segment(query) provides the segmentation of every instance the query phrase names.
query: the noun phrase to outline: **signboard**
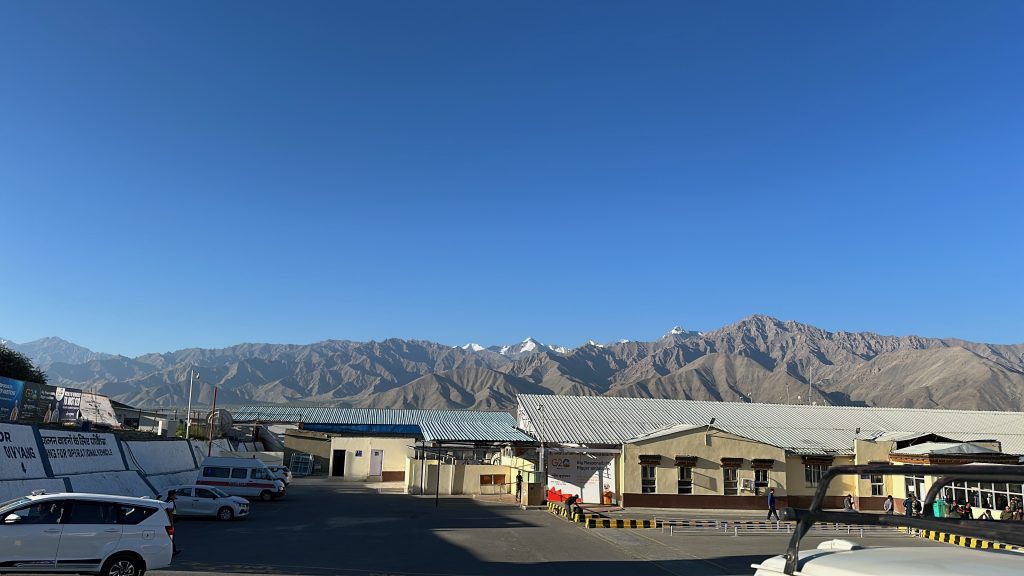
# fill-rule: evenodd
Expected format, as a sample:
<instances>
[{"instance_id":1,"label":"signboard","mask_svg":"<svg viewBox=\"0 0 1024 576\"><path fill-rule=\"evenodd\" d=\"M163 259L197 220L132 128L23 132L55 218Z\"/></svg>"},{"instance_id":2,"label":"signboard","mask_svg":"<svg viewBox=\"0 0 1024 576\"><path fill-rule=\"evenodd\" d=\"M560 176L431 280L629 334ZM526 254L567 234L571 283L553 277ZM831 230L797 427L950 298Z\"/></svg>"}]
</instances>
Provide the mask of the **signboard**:
<instances>
[{"instance_id":1,"label":"signboard","mask_svg":"<svg viewBox=\"0 0 1024 576\"><path fill-rule=\"evenodd\" d=\"M55 391L54 387L32 382L26 382L17 419L22 422L55 422L53 415L56 408Z\"/></svg>"},{"instance_id":2,"label":"signboard","mask_svg":"<svg viewBox=\"0 0 1024 576\"><path fill-rule=\"evenodd\" d=\"M32 427L5 423L0 423L0 480L10 480L47 477Z\"/></svg>"},{"instance_id":3,"label":"signboard","mask_svg":"<svg viewBox=\"0 0 1024 576\"><path fill-rule=\"evenodd\" d=\"M18 420L18 411L25 384L25 382L5 377L0 377L0 421L6 422Z\"/></svg>"},{"instance_id":4,"label":"signboard","mask_svg":"<svg viewBox=\"0 0 1024 576\"><path fill-rule=\"evenodd\" d=\"M55 392L55 397L57 404L57 408L58 418L60 422L77 422L80 418L80 408L82 400L82 391L78 389L58 387Z\"/></svg>"},{"instance_id":5,"label":"signboard","mask_svg":"<svg viewBox=\"0 0 1024 576\"><path fill-rule=\"evenodd\" d=\"M548 490L563 495L573 494L580 495L583 503L600 503L604 492L608 491L613 493L617 492L614 470L614 454L599 454L553 453L548 460Z\"/></svg>"},{"instance_id":6,"label":"signboard","mask_svg":"<svg viewBox=\"0 0 1024 576\"><path fill-rule=\"evenodd\" d=\"M126 470L117 442L112 434L98 433L87 433L53 430L39 430L43 445L54 475L75 474L93 472Z\"/></svg>"}]
</instances>

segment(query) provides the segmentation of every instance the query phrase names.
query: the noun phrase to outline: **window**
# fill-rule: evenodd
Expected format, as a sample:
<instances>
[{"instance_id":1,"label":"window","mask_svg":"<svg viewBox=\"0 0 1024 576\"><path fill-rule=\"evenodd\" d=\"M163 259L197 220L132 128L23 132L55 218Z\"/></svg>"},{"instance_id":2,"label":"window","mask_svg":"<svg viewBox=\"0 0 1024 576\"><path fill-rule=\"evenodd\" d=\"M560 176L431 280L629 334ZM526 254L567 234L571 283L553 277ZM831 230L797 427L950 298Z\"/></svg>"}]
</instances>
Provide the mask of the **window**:
<instances>
[{"instance_id":1,"label":"window","mask_svg":"<svg viewBox=\"0 0 1024 576\"><path fill-rule=\"evenodd\" d=\"M201 488L196 488L195 493L197 498L216 499L217 495L213 492L209 490Z\"/></svg>"},{"instance_id":2,"label":"window","mask_svg":"<svg viewBox=\"0 0 1024 576\"><path fill-rule=\"evenodd\" d=\"M692 468L688 467L678 467L678 494L692 494Z\"/></svg>"},{"instance_id":3,"label":"window","mask_svg":"<svg viewBox=\"0 0 1024 576\"><path fill-rule=\"evenodd\" d=\"M271 480L273 479L269 472L265 469L252 469L250 478L254 479Z\"/></svg>"},{"instance_id":4,"label":"window","mask_svg":"<svg viewBox=\"0 0 1024 576\"><path fill-rule=\"evenodd\" d=\"M173 490L177 496L191 497L193 494L192 488L181 488ZM166 500L166 497L163 499Z\"/></svg>"},{"instance_id":5,"label":"window","mask_svg":"<svg viewBox=\"0 0 1024 576\"><path fill-rule=\"evenodd\" d=\"M155 513L158 509L141 506L135 506L120 504L118 507L118 523L122 524L133 525L139 524L143 520Z\"/></svg>"},{"instance_id":6,"label":"window","mask_svg":"<svg viewBox=\"0 0 1024 576\"><path fill-rule=\"evenodd\" d=\"M881 496L885 495L885 491L883 477L882 475L870 475L871 495L874 496Z\"/></svg>"},{"instance_id":7,"label":"window","mask_svg":"<svg viewBox=\"0 0 1024 576\"><path fill-rule=\"evenodd\" d=\"M233 468L231 471L231 477L235 479L243 479L247 478L247 469L241 468Z\"/></svg>"},{"instance_id":8,"label":"window","mask_svg":"<svg viewBox=\"0 0 1024 576\"><path fill-rule=\"evenodd\" d=\"M74 501L71 508L70 518L65 523L72 524L116 524L117 520L118 512L115 504L106 502L86 501Z\"/></svg>"},{"instance_id":9,"label":"window","mask_svg":"<svg viewBox=\"0 0 1024 576\"><path fill-rule=\"evenodd\" d=\"M724 488L724 495L735 495L738 493L737 470L736 468L723 468Z\"/></svg>"},{"instance_id":10,"label":"window","mask_svg":"<svg viewBox=\"0 0 1024 576\"><path fill-rule=\"evenodd\" d=\"M769 486L769 469L754 469L754 483L755 489L767 489Z\"/></svg>"},{"instance_id":11,"label":"window","mask_svg":"<svg viewBox=\"0 0 1024 576\"><path fill-rule=\"evenodd\" d=\"M219 467L209 466L204 468L203 475L207 477L214 478L229 478L231 473L230 468L224 467Z\"/></svg>"},{"instance_id":12,"label":"window","mask_svg":"<svg viewBox=\"0 0 1024 576\"><path fill-rule=\"evenodd\" d=\"M641 480L642 478L641 489L642 493L656 493L656 466L651 464L641 464Z\"/></svg>"},{"instance_id":13,"label":"window","mask_svg":"<svg viewBox=\"0 0 1024 576\"><path fill-rule=\"evenodd\" d=\"M7 522L10 520L9 515L16 515L21 519L16 522L22 524L56 524L60 522L64 506L64 501L58 501L46 500L29 506L6 512L0 520Z\"/></svg>"},{"instance_id":14,"label":"window","mask_svg":"<svg viewBox=\"0 0 1024 576\"><path fill-rule=\"evenodd\" d=\"M819 484L828 467L828 464L812 463L804 464L806 487L817 487Z\"/></svg>"}]
</instances>

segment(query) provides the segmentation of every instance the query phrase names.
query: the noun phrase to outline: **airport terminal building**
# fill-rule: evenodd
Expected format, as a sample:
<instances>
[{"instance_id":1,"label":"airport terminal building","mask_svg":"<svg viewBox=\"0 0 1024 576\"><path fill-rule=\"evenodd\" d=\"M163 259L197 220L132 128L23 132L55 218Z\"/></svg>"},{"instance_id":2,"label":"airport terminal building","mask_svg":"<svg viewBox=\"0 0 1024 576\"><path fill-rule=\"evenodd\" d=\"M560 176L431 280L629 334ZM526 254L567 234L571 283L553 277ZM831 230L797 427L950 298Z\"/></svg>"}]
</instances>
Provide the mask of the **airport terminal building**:
<instances>
[{"instance_id":1,"label":"airport terminal building","mask_svg":"<svg viewBox=\"0 0 1024 576\"><path fill-rule=\"evenodd\" d=\"M357 480L404 481L409 493L479 494L512 489L512 477L521 472L527 483L537 480L545 498L558 501L576 493L587 503L613 503L629 507L762 509L766 490L774 488L780 505L807 506L826 470L832 466L860 464L1018 464L1024 451L1024 413L765 404L585 396L519 395L517 413L450 410L402 410L260 407L245 407L235 412L235 422L291 424L294 428L285 433L286 464L291 453L309 454L321 464L316 472ZM926 476L865 476L833 482L826 506L839 507L844 496L850 493L861 510L880 509L887 494L901 502L909 493L923 495L933 480ZM1020 484L975 483L956 487L952 496L980 508L1001 509L1012 495L1024 498Z\"/></svg>"}]
</instances>

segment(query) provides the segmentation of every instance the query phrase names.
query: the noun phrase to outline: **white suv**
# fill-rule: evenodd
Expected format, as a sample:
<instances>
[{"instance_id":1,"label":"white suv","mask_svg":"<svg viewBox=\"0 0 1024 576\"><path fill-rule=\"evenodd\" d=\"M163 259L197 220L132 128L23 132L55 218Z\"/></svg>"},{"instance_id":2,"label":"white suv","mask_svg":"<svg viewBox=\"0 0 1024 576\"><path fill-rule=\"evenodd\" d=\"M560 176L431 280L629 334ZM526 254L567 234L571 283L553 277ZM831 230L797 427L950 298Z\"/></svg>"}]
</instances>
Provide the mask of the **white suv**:
<instances>
[{"instance_id":1,"label":"white suv","mask_svg":"<svg viewBox=\"0 0 1024 576\"><path fill-rule=\"evenodd\" d=\"M286 486L290 485L293 477L292 472L286 466L280 465L268 465L268 468L275 477L283 482Z\"/></svg>"},{"instance_id":2,"label":"white suv","mask_svg":"<svg viewBox=\"0 0 1024 576\"><path fill-rule=\"evenodd\" d=\"M140 576L148 569L158 569L169 565L173 554L173 530L164 503L150 499L97 494L34 492L30 495L0 504L0 572L34 573L45 572L89 573L110 576Z\"/></svg>"}]
</instances>

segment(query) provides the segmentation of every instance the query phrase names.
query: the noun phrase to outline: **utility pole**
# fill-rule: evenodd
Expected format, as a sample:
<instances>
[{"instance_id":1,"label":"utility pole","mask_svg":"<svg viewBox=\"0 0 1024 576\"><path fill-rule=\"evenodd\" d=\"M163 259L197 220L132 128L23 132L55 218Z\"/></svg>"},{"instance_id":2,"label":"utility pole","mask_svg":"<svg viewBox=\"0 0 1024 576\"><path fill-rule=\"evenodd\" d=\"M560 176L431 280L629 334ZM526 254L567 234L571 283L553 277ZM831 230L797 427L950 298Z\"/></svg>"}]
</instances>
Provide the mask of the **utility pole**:
<instances>
[{"instance_id":1,"label":"utility pole","mask_svg":"<svg viewBox=\"0 0 1024 576\"><path fill-rule=\"evenodd\" d=\"M208 456L211 456L212 452L212 444L214 437L214 429L213 420L216 416L216 401L218 389L216 386L214 389L213 403L213 407L208 425L209 429L209 433ZM219 417L218 422L219 424Z\"/></svg>"},{"instance_id":2,"label":"utility pole","mask_svg":"<svg viewBox=\"0 0 1024 576\"><path fill-rule=\"evenodd\" d=\"M185 439L189 441L189 434L191 415L191 409L193 385L193 379L199 380L199 373L190 366L188 405L185 418L186 422Z\"/></svg>"}]
</instances>

